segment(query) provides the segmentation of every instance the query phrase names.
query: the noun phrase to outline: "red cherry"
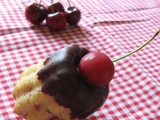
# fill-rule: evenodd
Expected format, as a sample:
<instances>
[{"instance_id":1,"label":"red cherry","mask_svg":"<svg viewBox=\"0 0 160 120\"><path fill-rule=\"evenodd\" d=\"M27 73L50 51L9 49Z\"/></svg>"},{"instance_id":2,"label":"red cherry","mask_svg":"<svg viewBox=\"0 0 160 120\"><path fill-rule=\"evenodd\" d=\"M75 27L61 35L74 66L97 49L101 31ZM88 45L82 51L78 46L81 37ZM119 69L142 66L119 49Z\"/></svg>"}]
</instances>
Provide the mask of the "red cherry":
<instances>
[{"instance_id":1,"label":"red cherry","mask_svg":"<svg viewBox=\"0 0 160 120\"><path fill-rule=\"evenodd\" d=\"M104 53L98 52L91 52L89 53L82 57L82 58L79 64L79 69L86 82L94 87L103 87L109 83L112 79L114 75L114 65L113 63L108 56L107 57Z\"/></svg>"},{"instance_id":2,"label":"red cherry","mask_svg":"<svg viewBox=\"0 0 160 120\"><path fill-rule=\"evenodd\" d=\"M57 2L52 3L49 7L48 5L48 13L59 12L64 12L64 8L62 4L61 3L57 1ZM53 9L53 10L52 11L52 9Z\"/></svg>"},{"instance_id":3,"label":"red cherry","mask_svg":"<svg viewBox=\"0 0 160 120\"><path fill-rule=\"evenodd\" d=\"M65 12L68 24L71 25L77 25L81 18L81 13L79 9L75 7L70 7L66 9Z\"/></svg>"},{"instance_id":4,"label":"red cherry","mask_svg":"<svg viewBox=\"0 0 160 120\"><path fill-rule=\"evenodd\" d=\"M64 13L60 12L55 12L57 13L48 14L47 18L46 19L46 24L51 31L59 31L64 29L66 25L66 18Z\"/></svg>"},{"instance_id":5,"label":"red cherry","mask_svg":"<svg viewBox=\"0 0 160 120\"><path fill-rule=\"evenodd\" d=\"M42 5L37 3L34 3L30 4L30 5L26 7L25 12L26 19L33 24L37 25L42 23L45 18L46 18L47 14L47 8L46 10L45 6Z\"/></svg>"}]
</instances>

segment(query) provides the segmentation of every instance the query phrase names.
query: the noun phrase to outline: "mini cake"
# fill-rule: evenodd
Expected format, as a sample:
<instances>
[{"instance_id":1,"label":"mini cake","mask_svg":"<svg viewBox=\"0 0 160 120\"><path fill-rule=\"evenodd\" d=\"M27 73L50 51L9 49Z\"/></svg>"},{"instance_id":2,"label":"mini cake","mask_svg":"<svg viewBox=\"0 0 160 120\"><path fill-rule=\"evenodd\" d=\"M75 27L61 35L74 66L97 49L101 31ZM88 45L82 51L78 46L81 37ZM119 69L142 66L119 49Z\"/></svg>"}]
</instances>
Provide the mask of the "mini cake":
<instances>
[{"instance_id":1,"label":"mini cake","mask_svg":"<svg viewBox=\"0 0 160 120\"><path fill-rule=\"evenodd\" d=\"M86 118L100 108L104 103L107 97L109 92L109 88L108 84L102 87L94 87L87 83L85 79L81 73L78 67L79 63L83 56L84 56L90 52L85 48L74 45L70 45L62 49L53 53L43 61L36 64L28 68L21 74L20 79L15 86L13 90L13 95L16 101L14 108L15 113L21 116L27 120L62 120L81 119Z\"/></svg>"}]
</instances>

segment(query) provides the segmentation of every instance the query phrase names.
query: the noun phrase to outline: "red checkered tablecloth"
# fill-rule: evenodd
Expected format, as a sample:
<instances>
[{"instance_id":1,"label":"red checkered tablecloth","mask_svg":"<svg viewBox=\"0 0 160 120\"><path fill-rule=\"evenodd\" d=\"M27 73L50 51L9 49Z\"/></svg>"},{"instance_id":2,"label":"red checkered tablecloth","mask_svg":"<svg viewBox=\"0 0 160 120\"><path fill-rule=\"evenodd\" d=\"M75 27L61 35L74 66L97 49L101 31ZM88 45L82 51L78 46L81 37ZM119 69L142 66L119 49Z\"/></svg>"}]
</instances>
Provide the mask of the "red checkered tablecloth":
<instances>
[{"instance_id":1,"label":"red checkered tablecloth","mask_svg":"<svg viewBox=\"0 0 160 120\"><path fill-rule=\"evenodd\" d=\"M58 32L50 32L48 28L46 27L45 22L40 26L31 25L26 19L24 15L25 7L31 2L35 2L32 0L1 0L0 5L0 74L0 120L21 120L23 119L14 113L13 108L15 102L12 95L12 91L14 86L18 80L21 72L28 67L40 61L45 58L51 53L69 44L75 44L86 47L92 51L94 50L103 52L109 56L113 60L135 49L147 41L157 30L160 26L160 0L81 0L70 0L71 4L77 7L81 10L82 16L80 23L75 27L71 26L67 26L65 30ZM87 120L160 120L160 34L153 41L140 51L127 58L126 58L115 63L115 75L110 84L110 93L105 103L99 110L87 118ZM60 0L64 7L68 6L67 0ZM42 2L45 6L49 5L50 0L42 0Z\"/></svg>"}]
</instances>

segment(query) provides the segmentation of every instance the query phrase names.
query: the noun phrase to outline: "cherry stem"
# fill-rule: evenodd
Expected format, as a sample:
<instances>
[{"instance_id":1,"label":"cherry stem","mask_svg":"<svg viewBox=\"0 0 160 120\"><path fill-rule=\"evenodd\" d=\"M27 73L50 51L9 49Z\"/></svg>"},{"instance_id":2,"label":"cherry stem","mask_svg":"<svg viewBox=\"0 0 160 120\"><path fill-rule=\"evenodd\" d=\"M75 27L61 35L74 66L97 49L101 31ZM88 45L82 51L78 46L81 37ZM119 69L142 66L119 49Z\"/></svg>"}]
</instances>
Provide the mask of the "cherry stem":
<instances>
[{"instance_id":1,"label":"cherry stem","mask_svg":"<svg viewBox=\"0 0 160 120\"><path fill-rule=\"evenodd\" d=\"M70 8L71 6L71 4L69 0L67 0L67 1L69 5Z\"/></svg>"},{"instance_id":2,"label":"cherry stem","mask_svg":"<svg viewBox=\"0 0 160 120\"><path fill-rule=\"evenodd\" d=\"M52 5L54 2L54 0L51 0L51 10L53 14L54 12L54 10Z\"/></svg>"},{"instance_id":3,"label":"cherry stem","mask_svg":"<svg viewBox=\"0 0 160 120\"><path fill-rule=\"evenodd\" d=\"M38 6L39 7L40 7L42 0L40 0Z\"/></svg>"},{"instance_id":4,"label":"cherry stem","mask_svg":"<svg viewBox=\"0 0 160 120\"><path fill-rule=\"evenodd\" d=\"M112 61L112 62L116 62L129 56L139 51L140 50L152 41L160 32L160 28L158 28L157 32L146 42L142 45L133 51L123 56Z\"/></svg>"}]
</instances>

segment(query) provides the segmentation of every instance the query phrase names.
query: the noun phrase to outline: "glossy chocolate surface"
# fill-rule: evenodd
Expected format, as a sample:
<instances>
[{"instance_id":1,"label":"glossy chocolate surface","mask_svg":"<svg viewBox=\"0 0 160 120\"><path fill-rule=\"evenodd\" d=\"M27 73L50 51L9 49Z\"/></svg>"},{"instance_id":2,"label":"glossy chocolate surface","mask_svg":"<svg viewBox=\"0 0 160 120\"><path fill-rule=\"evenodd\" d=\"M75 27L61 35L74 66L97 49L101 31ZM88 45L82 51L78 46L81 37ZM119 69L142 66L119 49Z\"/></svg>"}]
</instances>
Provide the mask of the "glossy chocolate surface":
<instances>
[{"instance_id":1,"label":"glossy chocolate surface","mask_svg":"<svg viewBox=\"0 0 160 120\"><path fill-rule=\"evenodd\" d=\"M53 96L58 104L71 109L72 113L71 115L73 119L74 118L78 117L79 118L84 118L88 116L94 112L100 107L102 106L106 99L108 95L109 91L109 87L108 85L105 87L96 89L90 86L86 83L84 81L79 71L78 66L79 62L83 56L89 52L87 49L74 45L70 45L52 54L45 60L44 64L45 64L43 68L37 73L38 77L38 79L42 81L42 92L51 95L49 96Z\"/></svg>"}]
</instances>

